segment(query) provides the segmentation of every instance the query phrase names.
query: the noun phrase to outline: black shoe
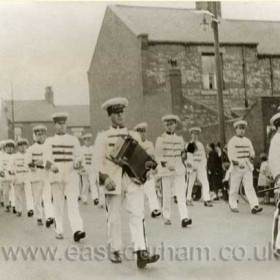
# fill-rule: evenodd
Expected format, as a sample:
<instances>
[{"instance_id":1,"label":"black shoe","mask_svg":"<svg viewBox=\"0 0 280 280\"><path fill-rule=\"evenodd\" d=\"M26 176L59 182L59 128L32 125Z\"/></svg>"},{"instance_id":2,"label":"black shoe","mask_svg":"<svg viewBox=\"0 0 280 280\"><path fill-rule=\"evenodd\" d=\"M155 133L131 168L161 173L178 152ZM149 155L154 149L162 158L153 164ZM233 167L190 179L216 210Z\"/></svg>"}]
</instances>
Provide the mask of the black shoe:
<instances>
[{"instance_id":1,"label":"black shoe","mask_svg":"<svg viewBox=\"0 0 280 280\"><path fill-rule=\"evenodd\" d=\"M211 201L205 201L204 204L205 207L213 207L213 203L212 205Z\"/></svg>"},{"instance_id":2,"label":"black shoe","mask_svg":"<svg viewBox=\"0 0 280 280\"><path fill-rule=\"evenodd\" d=\"M280 249L279 248L275 248L273 253L275 258L280 259Z\"/></svg>"},{"instance_id":3,"label":"black shoe","mask_svg":"<svg viewBox=\"0 0 280 280\"><path fill-rule=\"evenodd\" d=\"M6 208L5 212L8 212L6 213L10 212L10 206L6 206Z\"/></svg>"},{"instance_id":4,"label":"black shoe","mask_svg":"<svg viewBox=\"0 0 280 280\"><path fill-rule=\"evenodd\" d=\"M34 215L34 211L33 210L29 210L27 214L28 217L32 217Z\"/></svg>"},{"instance_id":5,"label":"black shoe","mask_svg":"<svg viewBox=\"0 0 280 280\"><path fill-rule=\"evenodd\" d=\"M192 224L192 219L188 218L186 218L182 220L181 225L183 228L187 227L187 226Z\"/></svg>"},{"instance_id":6,"label":"black shoe","mask_svg":"<svg viewBox=\"0 0 280 280\"><path fill-rule=\"evenodd\" d=\"M262 212L263 208L258 206L256 206L252 208L251 212L252 214L256 214L260 212Z\"/></svg>"},{"instance_id":7,"label":"black shoe","mask_svg":"<svg viewBox=\"0 0 280 280\"><path fill-rule=\"evenodd\" d=\"M0 203L1 207L4 207L4 202L2 202Z\"/></svg>"},{"instance_id":8,"label":"black shoe","mask_svg":"<svg viewBox=\"0 0 280 280\"><path fill-rule=\"evenodd\" d=\"M152 211L151 216L153 218L155 218L161 215L161 214L160 210L156 209L157 210Z\"/></svg>"},{"instance_id":9,"label":"black shoe","mask_svg":"<svg viewBox=\"0 0 280 280\"><path fill-rule=\"evenodd\" d=\"M42 219L37 219L37 225L39 226L43 226L43 224Z\"/></svg>"},{"instance_id":10,"label":"black shoe","mask_svg":"<svg viewBox=\"0 0 280 280\"><path fill-rule=\"evenodd\" d=\"M145 268L147 264L152 263L153 263L159 260L160 256L157 254L153 255L148 252L149 251L143 250L139 250L141 251L137 251L137 267L140 268Z\"/></svg>"},{"instance_id":11,"label":"black shoe","mask_svg":"<svg viewBox=\"0 0 280 280\"><path fill-rule=\"evenodd\" d=\"M54 223L54 219L52 218L48 218L46 221L46 227L48 228Z\"/></svg>"},{"instance_id":12,"label":"black shoe","mask_svg":"<svg viewBox=\"0 0 280 280\"><path fill-rule=\"evenodd\" d=\"M178 203L177 198L176 196L173 196L174 203L177 204Z\"/></svg>"},{"instance_id":13,"label":"black shoe","mask_svg":"<svg viewBox=\"0 0 280 280\"><path fill-rule=\"evenodd\" d=\"M16 214L17 212L15 208L14 206L12 212L13 210L13 214Z\"/></svg>"},{"instance_id":14,"label":"black shoe","mask_svg":"<svg viewBox=\"0 0 280 280\"><path fill-rule=\"evenodd\" d=\"M114 251L116 252L110 252L110 261L113 263L122 263L122 259L121 259L119 251Z\"/></svg>"},{"instance_id":15,"label":"black shoe","mask_svg":"<svg viewBox=\"0 0 280 280\"><path fill-rule=\"evenodd\" d=\"M219 197L216 197L212 200L215 201L219 201Z\"/></svg>"},{"instance_id":16,"label":"black shoe","mask_svg":"<svg viewBox=\"0 0 280 280\"><path fill-rule=\"evenodd\" d=\"M82 198L78 196L78 201L82 200L80 199ZM66 197L65 195L65 199L66 201Z\"/></svg>"},{"instance_id":17,"label":"black shoe","mask_svg":"<svg viewBox=\"0 0 280 280\"><path fill-rule=\"evenodd\" d=\"M77 231L75 232L73 237L75 242L79 242L81 240L79 239L85 238L86 235L85 232L79 231Z\"/></svg>"},{"instance_id":18,"label":"black shoe","mask_svg":"<svg viewBox=\"0 0 280 280\"><path fill-rule=\"evenodd\" d=\"M93 203L95 204L93 205L98 205L99 203L99 199L94 199Z\"/></svg>"}]
</instances>

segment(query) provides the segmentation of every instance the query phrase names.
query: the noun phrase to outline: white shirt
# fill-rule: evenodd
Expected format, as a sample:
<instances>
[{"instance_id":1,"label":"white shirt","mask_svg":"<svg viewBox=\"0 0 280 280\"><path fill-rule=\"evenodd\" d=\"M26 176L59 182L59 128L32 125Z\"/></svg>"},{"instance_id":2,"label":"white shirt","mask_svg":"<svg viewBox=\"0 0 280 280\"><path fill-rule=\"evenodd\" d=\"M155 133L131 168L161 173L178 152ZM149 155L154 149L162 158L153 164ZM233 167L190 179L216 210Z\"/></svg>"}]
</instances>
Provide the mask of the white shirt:
<instances>
[{"instance_id":1,"label":"white shirt","mask_svg":"<svg viewBox=\"0 0 280 280\"><path fill-rule=\"evenodd\" d=\"M280 175L280 132L277 132L273 137L271 141L269 152L268 160L269 162L269 166L274 179L276 178L276 176Z\"/></svg>"}]
</instances>

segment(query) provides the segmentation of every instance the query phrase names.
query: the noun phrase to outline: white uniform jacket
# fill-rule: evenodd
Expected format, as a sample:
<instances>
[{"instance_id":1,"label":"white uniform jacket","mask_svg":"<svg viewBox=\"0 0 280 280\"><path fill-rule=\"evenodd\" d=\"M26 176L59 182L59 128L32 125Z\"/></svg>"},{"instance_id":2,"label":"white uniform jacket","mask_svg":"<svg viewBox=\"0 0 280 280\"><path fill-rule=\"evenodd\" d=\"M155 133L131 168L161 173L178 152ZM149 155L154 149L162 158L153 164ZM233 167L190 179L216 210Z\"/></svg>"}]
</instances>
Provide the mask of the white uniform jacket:
<instances>
[{"instance_id":1,"label":"white uniform jacket","mask_svg":"<svg viewBox=\"0 0 280 280\"><path fill-rule=\"evenodd\" d=\"M87 173L90 173L95 172L94 164L94 160L93 160L95 152L94 146L88 146L90 147L84 146L82 146L81 149L81 154L83 162L83 165Z\"/></svg>"},{"instance_id":2,"label":"white uniform jacket","mask_svg":"<svg viewBox=\"0 0 280 280\"><path fill-rule=\"evenodd\" d=\"M158 175L161 177L165 176L178 175L184 175L186 170L182 158L182 153L184 150L185 143L183 137L175 134L170 134L164 133L159 137L157 138L155 146L155 151L156 159L158 163ZM174 171L170 171L168 168L169 165L173 165L175 169Z\"/></svg>"},{"instance_id":3,"label":"white uniform jacket","mask_svg":"<svg viewBox=\"0 0 280 280\"><path fill-rule=\"evenodd\" d=\"M205 151L204 147L202 143L198 141L196 141L195 144L197 148L192 155L192 153L187 153L187 162L186 160L187 166L187 171L190 172L195 171L199 168L206 168L207 162ZM188 143L187 142L186 147L188 146Z\"/></svg>"},{"instance_id":4,"label":"white uniform jacket","mask_svg":"<svg viewBox=\"0 0 280 280\"><path fill-rule=\"evenodd\" d=\"M104 190L105 194L121 194L122 188L122 181L123 171L122 167L116 164L110 159L110 155L112 150L119 138L129 135L139 142L141 141L140 137L138 133L133 131L129 131L127 127L121 128L115 128L111 127L111 128L98 134L96 139L95 146L95 157L94 162L95 160L96 171L109 176L113 180L116 185L116 189L114 191L110 191ZM103 183L100 177L100 186Z\"/></svg>"},{"instance_id":5,"label":"white uniform jacket","mask_svg":"<svg viewBox=\"0 0 280 280\"><path fill-rule=\"evenodd\" d=\"M59 171L58 173L49 172L49 176L50 182L58 182L68 180L72 180L68 176L71 174L78 174L74 168L74 163L80 162L82 161L81 156L81 147L78 139L74 136L68 134L58 135L57 134L52 137L47 138L44 144L44 151L43 155L44 161L44 165L48 164L48 161L58 167Z\"/></svg>"},{"instance_id":6,"label":"white uniform jacket","mask_svg":"<svg viewBox=\"0 0 280 280\"><path fill-rule=\"evenodd\" d=\"M235 168L239 168L241 172L243 170L244 171L248 170L253 171L254 168L252 163L250 162L250 158L254 158L255 157L255 153L251 142L248 138L244 137L233 136L230 140L228 144L228 155L230 162L231 160L230 172ZM232 162L233 160L238 162L238 166L235 167Z\"/></svg>"},{"instance_id":7,"label":"white uniform jacket","mask_svg":"<svg viewBox=\"0 0 280 280\"><path fill-rule=\"evenodd\" d=\"M7 168L12 171L15 175L14 178L14 182L17 183L23 183L29 180L29 169L27 160L27 156L26 152L24 153L16 152L11 158L10 165L11 166Z\"/></svg>"},{"instance_id":8,"label":"white uniform jacket","mask_svg":"<svg viewBox=\"0 0 280 280\"><path fill-rule=\"evenodd\" d=\"M278 178L280 175L280 132L277 132L273 137L271 141L269 152L268 161L269 159L269 166L274 179Z\"/></svg>"},{"instance_id":9,"label":"white uniform jacket","mask_svg":"<svg viewBox=\"0 0 280 280\"><path fill-rule=\"evenodd\" d=\"M0 161L0 171L3 171L5 175L5 176L3 179L1 176L1 181L10 181L14 178L12 177L14 176L10 175L11 169L10 171L11 166L11 162L13 155L14 154L8 154L4 152L1 154Z\"/></svg>"},{"instance_id":10,"label":"white uniform jacket","mask_svg":"<svg viewBox=\"0 0 280 280\"><path fill-rule=\"evenodd\" d=\"M26 152L27 160L27 165L32 164L33 168L30 172L30 181L32 182L41 181L46 179L46 175L43 157L44 148L44 144L35 143L29 147Z\"/></svg>"}]
</instances>

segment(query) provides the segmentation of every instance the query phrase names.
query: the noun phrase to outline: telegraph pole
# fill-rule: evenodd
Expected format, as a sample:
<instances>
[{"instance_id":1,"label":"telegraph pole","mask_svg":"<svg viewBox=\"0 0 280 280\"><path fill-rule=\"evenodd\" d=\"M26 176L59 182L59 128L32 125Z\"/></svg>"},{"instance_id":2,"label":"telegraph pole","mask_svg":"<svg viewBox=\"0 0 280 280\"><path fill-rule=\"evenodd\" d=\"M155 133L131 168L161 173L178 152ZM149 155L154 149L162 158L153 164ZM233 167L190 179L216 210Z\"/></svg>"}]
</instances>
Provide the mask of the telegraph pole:
<instances>
[{"instance_id":1,"label":"telegraph pole","mask_svg":"<svg viewBox=\"0 0 280 280\"><path fill-rule=\"evenodd\" d=\"M212 19L212 27L214 35L215 55L216 72L217 90L217 100L218 104L219 120L219 126L220 138L221 148L222 150L225 145L226 141L225 130L224 113L223 92L223 85L222 68L219 43L218 21L217 7L216 6L217 2L212 2L213 7L213 11L212 11L214 16Z\"/></svg>"}]
</instances>

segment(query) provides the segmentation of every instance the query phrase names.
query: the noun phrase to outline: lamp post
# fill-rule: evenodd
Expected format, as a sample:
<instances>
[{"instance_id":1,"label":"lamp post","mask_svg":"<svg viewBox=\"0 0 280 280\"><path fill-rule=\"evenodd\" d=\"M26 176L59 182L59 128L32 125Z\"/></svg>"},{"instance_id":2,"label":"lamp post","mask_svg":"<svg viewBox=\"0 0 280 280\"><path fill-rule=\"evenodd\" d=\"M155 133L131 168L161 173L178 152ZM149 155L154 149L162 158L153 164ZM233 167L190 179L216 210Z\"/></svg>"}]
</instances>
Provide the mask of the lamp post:
<instances>
[{"instance_id":1,"label":"lamp post","mask_svg":"<svg viewBox=\"0 0 280 280\"><path fill-rule=\"evenodd\" d=\"M220 140L221 148L222 150L226 142L225 130L224 113L223 92L223 85L222 68L220 50L219 43L219 39L218 24L219 22L217 14L217 9L213 8L213 14L208 11L204 11L204 16L202 24L203 25L203 29L205 30L205 26L208 25L207 21L205 17L206 15L210 16L211 20L211 26L213 31L214 37L215 58L217 90L218 115L219 117L219 128ZM213 5L215 5L215 2L213 2Z\"/></svg>"}]
</instances>

